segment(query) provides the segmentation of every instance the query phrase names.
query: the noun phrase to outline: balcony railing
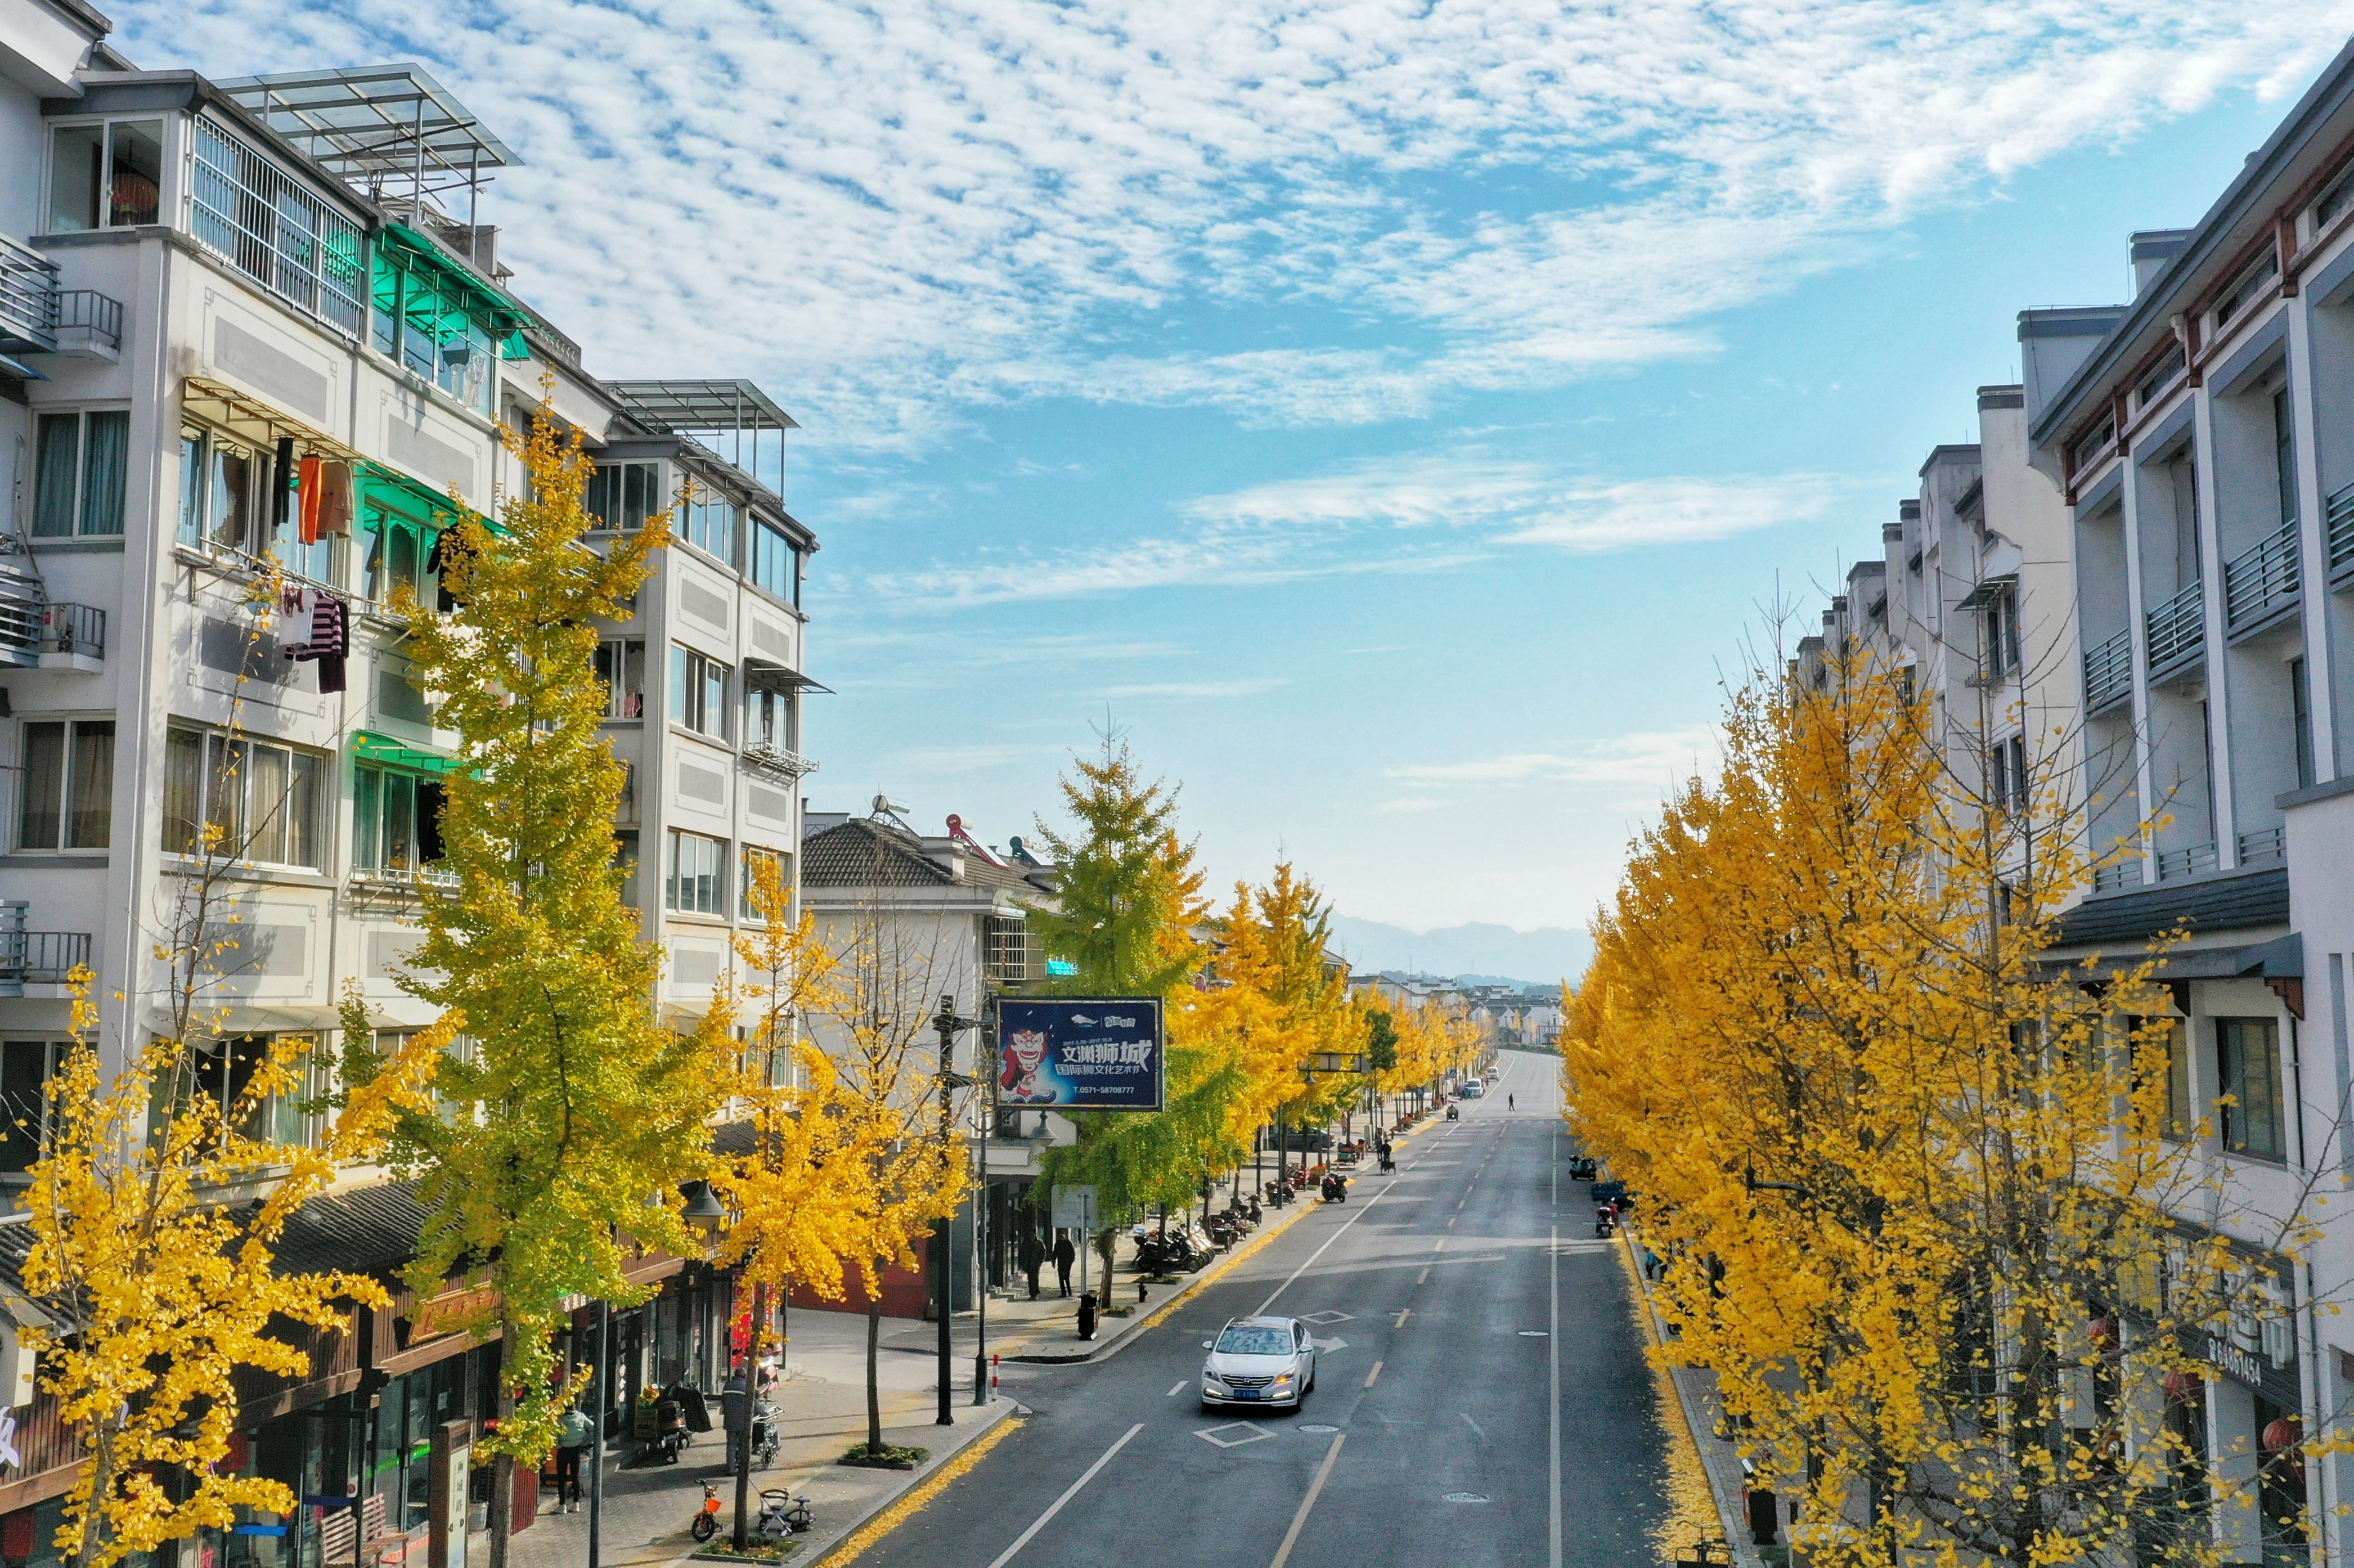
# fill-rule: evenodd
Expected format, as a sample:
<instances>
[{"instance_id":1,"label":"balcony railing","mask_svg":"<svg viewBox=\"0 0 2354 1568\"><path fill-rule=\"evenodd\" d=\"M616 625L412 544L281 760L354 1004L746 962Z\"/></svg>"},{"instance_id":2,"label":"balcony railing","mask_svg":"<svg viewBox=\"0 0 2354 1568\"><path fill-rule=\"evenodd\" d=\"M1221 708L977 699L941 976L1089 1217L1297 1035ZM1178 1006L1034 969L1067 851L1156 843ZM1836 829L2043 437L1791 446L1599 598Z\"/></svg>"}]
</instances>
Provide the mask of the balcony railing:
<instances>
[{"instance_id":1,"label":"balcony railing","mask_svg":"<svg viewBox=\"0 0 2354 1568\"><path fill-rule=\"evenodd\" d=\"M45 652L103 658L106 626L106 612L94 607L48 602L40 578L18 567L0 561L0 666L37 667Z\"/></svg>"},{"instance_id":2,"label":"balcony railing","mask_svg":"<svg viewBox=\"0 0 2354 1568\"><path fill-rule=\"evenodd\" d=\"M49 603L44 609L40 641L41 651L95 658L104 657L107 617L104 609L79 604Z\"/></svg>"},{"instance_id":3,"label":"balcony railing","mask_svg":"<svg viewBox=\"0 0 2354 1568\"><path fill-rule=\"evenodd\" d=\"M54 261L16 240L0 234L0 352L53 352L58 311L58 270Z\"/></svg>"},{"instance_id":4,"label":"balcony railing","mask_svg":"<svg viewBox=\"0 0 2354 1568\"><path fill-rule=\"evenodd\" d=\"M741 754L745 765L756 770L771 774L788 780L794 780L818 770L818 763L783 747L762 741L747 743Z\"/></svg>"},{"instance_id":5,"label":"balcony railing","mask_svg":"<svg viewBox=\"0 0 2354 1568\"><path fill-rule=\"evenodd\" d=\"M2300 588L2300 558L2297 525L2293 522L2226 564L2224 577L2225 619L2228 630L2235 633L2258 624L2277 612L2295 604Z\"/></svg>"},{"instance_id":6,"label":"balcony railing","mask_svg":"<svg viewBox=\"0 0 2354 1568\"><path fill-rule=\"evenodd\" d=\"M56 323L57 335L62 347L70 340L97 343L111 350L120 348L122 333L123 306L119 301L91 289L67 290L58 295Z\"/></svg>"},{"instance_id":7,"label":"balcony railing","mask_svg":"<svg viewBox=\"0 0 2354 1568\"><path fill-rule=\"evenodd\" d=\"M348 883L353 894L410 897L428 888L438 892L454 892L461 886L461 878L455 873L430 867L372 867L353 869Z\"/></svg>"},{"instance_id":8,"label":"balcony railing","mask_svg":"<svg viewBox=\"0 0 2354 1568\"><path fill-rule=\"evenodd\" d=\"M29 905L21 900L0 901L0 995L20 995L27 983L62 984L76 968L89 965L93 939L89 933L36 931L24 928Z\"/></svg>"},{"instance_id":9,"label":"balcony railing","mask_svg":"<svg viewBox=\"0 0 2354 1568\"><path fill-rule=\"evenodd\" d=\"M2354 484L2349 484L2327 498L2325 513L2325 542L2329 575L2333 582L2354 577Z\"/></svg>"},{"instance_id":10,"label":"balcony railing","mask_svg":"<svg viewBox=\"0 0 2354 1568\"><path fill-rule=\"evenodd\" d=\"M2195 579L2165 603L2147 612L2147 622L2149 663L2153 679L2188 665L2203 655L2203 585Z\"/></svg>"},{"instance_id":11,"label":"balcony railing","mask_svg":"<svg viewBox=\"0 0 2354 1568\"><path fill-rule=\"evenodd\" d=\"M2133 681L2130 628L2121 630L2084 653L2084 685L2086 710L2095 713L2131 694Z\"/></svg>"},{"instance_id":12,"label":"balcony railing","mask_svg":"<svg viewBox=\"0 0 2354 1568\"><path fill-rule=\"evenodd\" d=\"M2277 825L2268 828L2242 832L2237 835L2238 858L2243 863L2280 860L2285 858L2285 827Z\"/></svg>"},{"instance_id":13,"label":"balcony railing","mask_svg":"<svg viewBox=\"0 0 2354 1568\"><path fill-rule=\"evenodd\" d=\"M2096 895L2142 886L2144 879L2143 863L2137 856L2100 866L2094 872L2093 890Z\"/></svg>"},{"instance_id":14,"label":"balcony railing","mask_svg":"<svg viewBox=\"0 0 2354 1568\"><path fill-rule=\"evenodd\" d=\"M2172 880L2214 870L2217 865L2217 844L2211 842L2158 852L2158 869L2160 881Z\"/></svg>"}]
</instances>

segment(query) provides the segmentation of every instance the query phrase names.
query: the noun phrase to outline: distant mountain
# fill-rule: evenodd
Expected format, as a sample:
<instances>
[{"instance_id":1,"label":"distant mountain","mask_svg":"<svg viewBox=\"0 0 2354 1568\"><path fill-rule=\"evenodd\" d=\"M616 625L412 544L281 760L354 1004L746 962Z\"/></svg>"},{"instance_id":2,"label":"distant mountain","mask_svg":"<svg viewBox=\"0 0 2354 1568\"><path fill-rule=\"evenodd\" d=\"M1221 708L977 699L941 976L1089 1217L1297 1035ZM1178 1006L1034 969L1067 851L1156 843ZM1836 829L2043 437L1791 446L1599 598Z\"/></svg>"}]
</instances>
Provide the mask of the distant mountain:
<instances>
[{"instance_id":1,"label":"distant mountain","mask_svg":"<svg viewBox=\"0 0 2354 1568\"><path fill-rule=\"evenodd\" d=\"M1523 931L1497 924L1469 923L1417 933L1400 927L1335 913L1331 919L1333 942L1358 972L1394 969L1495 980L1507 977L1531 983L1551 984L1581 976L1591 956L1592 941L1585 931L1554 927Z\"/></svg>"}]
</instances>

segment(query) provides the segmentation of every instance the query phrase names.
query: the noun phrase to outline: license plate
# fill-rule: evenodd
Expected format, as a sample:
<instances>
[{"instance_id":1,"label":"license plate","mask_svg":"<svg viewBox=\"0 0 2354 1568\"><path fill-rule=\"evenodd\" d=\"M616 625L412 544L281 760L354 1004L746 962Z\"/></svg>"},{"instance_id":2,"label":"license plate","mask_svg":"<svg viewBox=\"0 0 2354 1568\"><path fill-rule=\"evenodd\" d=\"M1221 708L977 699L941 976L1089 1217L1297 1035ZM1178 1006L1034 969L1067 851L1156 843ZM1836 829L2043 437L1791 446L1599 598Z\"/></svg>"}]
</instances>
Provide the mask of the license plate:
<instances>
[{"instance_id":1,"label":"license plate","mask_svg":"<svg viewBox=\"0 0 2354 1568\"><path fill-rule=\"evenodd\" d=\"M1257 1399L1261 1397L1261 1391L1256 1390L1235 1390L1235 1397L1241 1399Z\"/></svg>"}]
</instances>

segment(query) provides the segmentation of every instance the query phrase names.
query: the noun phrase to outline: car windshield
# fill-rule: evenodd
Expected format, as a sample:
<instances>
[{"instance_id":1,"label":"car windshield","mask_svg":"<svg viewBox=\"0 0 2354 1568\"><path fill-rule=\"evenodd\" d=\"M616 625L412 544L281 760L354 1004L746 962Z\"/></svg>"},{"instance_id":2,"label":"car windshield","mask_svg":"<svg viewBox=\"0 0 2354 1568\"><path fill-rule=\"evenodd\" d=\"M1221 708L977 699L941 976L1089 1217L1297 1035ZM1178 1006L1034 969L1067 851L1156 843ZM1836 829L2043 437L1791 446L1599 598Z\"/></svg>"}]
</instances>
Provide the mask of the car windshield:
<instances>
[{"instance_id":1,"label":"car windshield","mask_svg":"<svg viewBox=\"0 0 2354 1568\"><path fill-rule=\"evenodd\" d=\"M1215 1345L1216 1353L1234 1355L1288 1355L1293 1349L1289 1331L1280 1327L1262 1326L1228 1327L1221 1334Z\"/></svg>"}]
</instances>

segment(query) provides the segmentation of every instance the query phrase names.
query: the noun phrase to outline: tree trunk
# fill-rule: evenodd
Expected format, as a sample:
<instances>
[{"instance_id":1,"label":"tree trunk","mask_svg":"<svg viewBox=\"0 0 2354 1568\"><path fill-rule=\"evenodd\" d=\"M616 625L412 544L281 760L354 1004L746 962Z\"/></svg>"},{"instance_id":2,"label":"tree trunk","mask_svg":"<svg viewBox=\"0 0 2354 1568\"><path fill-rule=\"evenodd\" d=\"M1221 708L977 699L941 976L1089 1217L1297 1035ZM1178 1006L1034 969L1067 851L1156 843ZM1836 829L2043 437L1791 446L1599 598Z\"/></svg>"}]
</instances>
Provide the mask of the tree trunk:
<instances>
[{"instance_id":1,"label":"tree trunk","mask_svg":"<svg viewBox=\"0 0 2354 1568\"><path fill-rule=\"evenodd\" d=\"M503 1451L494 1458L487 1521L490 1550L488 1568L507 1568L514 1508L514 1491L516 1482L516 1467L513 1456ZM513 1320L503 1312L497 1408L501 1432L504 1436L513 1419L515 1400L511 1373L516 1330Z\"/></svg>"},{"instance_id":2,"label":"tree trunk","mask_svg":"<svg viewBox=\"0 0 2354 1568\"><path fill-rule=\"evenodd\" d=\"M745 1426L736 1439L734 1548L739 1553L747 1551L750 1467L753 1430L758 1406L759 1353L768 1310L768 1286L764 1279L755 1283L751 1305L744 1397Z\"/></svg>"},{"instance_id":3,"label":"tree trunk","mask_svg":"<svg viewBox=\"0 0 2354 1568\"><path fill-rule=\"evenodd\" d=\"M865 1371L868 1425L867 1446L870 1454L879 1454L883 1447L883 1441L879 1398L878 1357L882 1306L878 1296L870 1301L868 1311Z\"/></svg>"}]
</instances>

